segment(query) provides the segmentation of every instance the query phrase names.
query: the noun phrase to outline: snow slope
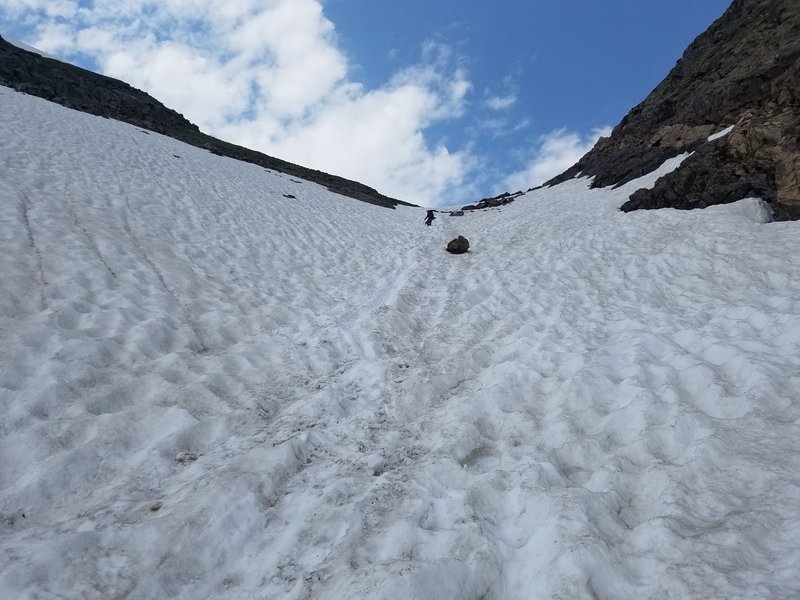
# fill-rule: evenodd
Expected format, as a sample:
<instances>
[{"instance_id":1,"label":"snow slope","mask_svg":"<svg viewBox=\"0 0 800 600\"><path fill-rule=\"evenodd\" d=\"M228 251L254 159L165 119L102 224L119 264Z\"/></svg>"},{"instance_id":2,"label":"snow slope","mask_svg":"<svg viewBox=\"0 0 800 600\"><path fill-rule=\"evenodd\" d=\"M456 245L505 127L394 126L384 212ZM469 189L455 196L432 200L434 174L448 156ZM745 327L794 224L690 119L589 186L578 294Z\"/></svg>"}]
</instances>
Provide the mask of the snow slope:
<instances>
[{"instance_id":1,"label":"snow slope","mask_svg":"<svg viewBox=\"0 0 800 600\"><path fill-rule=\"evenodd\" d=\"M654 182L656 174L617 190L589 190L585 179L530 193L504 208L454 219L443 214L427 229L420 209L387 210L333 195L321 187L0 88L0 595L2 599L547 598L788 598L800 596L800 222L771 223L757 199L700 211L617 212L632 187ZM442 246L459 233L473 243L469 255L449 256Z\"/></svg>"}]
</instances>

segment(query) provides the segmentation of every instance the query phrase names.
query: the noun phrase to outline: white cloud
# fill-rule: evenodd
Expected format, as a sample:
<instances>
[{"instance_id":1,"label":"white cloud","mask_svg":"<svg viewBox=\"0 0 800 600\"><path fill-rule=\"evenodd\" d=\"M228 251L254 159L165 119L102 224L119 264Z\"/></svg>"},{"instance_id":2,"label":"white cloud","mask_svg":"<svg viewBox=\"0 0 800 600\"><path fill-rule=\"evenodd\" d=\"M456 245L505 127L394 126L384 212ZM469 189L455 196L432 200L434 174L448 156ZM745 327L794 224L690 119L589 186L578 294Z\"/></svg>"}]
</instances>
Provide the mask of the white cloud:
<instances>
[{"instance_id":1,"label":"white cloud","mask_svg":"<svg viewBox=\"0 0 800 600\"><path fill-rule=\"evenodd\" d=\"M380 190L388 195L432 205L456 182L461 182L467 170L467 156L462 153L452 153L443 146L429 148L420 129L432 115L441 110L439 97L426 88L411 84L400 84L394 87L344 97L333 101L307 121L273 135L271 148L275 154L290 160L316 165L324 164L329 171L369 183L374 180L380 181ZM244 140L245 145L255 146L271 132L255 129L253 123L247 122L229 126L225 131L228 137Z\"/></svg>"},{"instance_id":2,"label":"white cloud","mask_svg":"<svg viewBox=\"0 0 800 600\"><path fill-rule=\"evenodd\" d=\"M493 96L487 99L486 102L487 107L493 110L498 111L506 110L514 105L517 101L517 95L511 94L506 96Z\"/></svg>"},{"instance_id":3,"label":"white cloud","mask_svg":"<svg viewBox=\"0 0 800 600\"><path fill-rule=\"evenodd\" d=\"M19 15L24 14L30 11L40 11L49 18L70 18L74 17L78 9L78 2L75 0L3 0L3 9L8 11L13 15Z\"/></svg>"},{"instance_id":4,"label":"white cloud","mask_svg":"<svg viewBox=\"0 0 800 600\"><path fill-rule=\"evenodd\" d=\"M435 42L424 45L418 64L404 67L379 88L365 89L349 77L350 64L338 45L334 25L325 17L320 0L98 0L81 6L69 0L5 0L11 4L1 10L14 12L36 25L37 39L29 40L44 51L67 57L83 55L95 61L101 71L145 90L210 133L295 162L362 181L387 194L421 204L436 204L439 198L463 185L473 159L465 149L454 151L426 138L426 128L437 122L462 116L472 83L448 47Z\"/></svg>"},{"instance_id":5,"label":"white cloud","mask_svg":"<svg viewBox=\"0 0 800 600\"><path fill-rule=\"evenodd\" d=\"M506 177L496 189L500 191L509 191L524 190L541 184L564 171L573 165L590 150L601 136L608 136L611 132L611 127L602 127L594 130L586 135L582 135L562 129L557 130L541 137L532 157L524 169Z\"/></svg>"},{"instance_id":6,"label":"white cloud","mask_svg":"<svg viewBox=\"0 0 800 600\"><path fill-rule=\"evenodd\" d=\"M532 123L529 118L517 119L513 119L506 115L502 115L481 119L477 121L477 127L486 132L494 139L506 137L517 133L529 127Z\"/></svg>"}]
</instances>

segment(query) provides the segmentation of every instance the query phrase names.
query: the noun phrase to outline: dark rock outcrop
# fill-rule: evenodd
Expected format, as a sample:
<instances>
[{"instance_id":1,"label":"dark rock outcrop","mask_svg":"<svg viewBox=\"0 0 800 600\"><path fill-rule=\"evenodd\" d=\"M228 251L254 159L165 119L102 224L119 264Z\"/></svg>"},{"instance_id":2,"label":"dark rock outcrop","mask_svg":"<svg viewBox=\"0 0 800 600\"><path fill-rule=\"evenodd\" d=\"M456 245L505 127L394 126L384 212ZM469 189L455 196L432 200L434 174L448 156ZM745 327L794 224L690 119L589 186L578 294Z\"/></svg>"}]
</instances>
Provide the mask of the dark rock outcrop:
<instances>
[{"instance_id":1,"label":"dark rock outcrop","mask_svg":"<svg viewBox=\"0 0 800 600\"><path fill-rule=\"evenodd\" d=\"M513 193L507 192L491 198L485 198L473 205L468 205L461 208L461 211L479 210L497 207L506 205L514 201L518 197L524 194L521 190Z\"/></svg>"},{"instance_id":2,"label":"dark rock outcrop","mask_svg":"<svg viewBox=\"0 0 800 600\"><path fill-rule=\"evenodd\" d=\"M469 249L470 245L468 240L464 237L459 235L458 237L449 242L446 247L446 251L453 254L461 254L466 253Z\"/></svg>"},{"instance_id":3,"label":"dark rock outcrop","mask_svg":"<svg viewBox=\"0 0 800 600\"><path fill-rule=\"evenodd\" d=\"M609 138L603 138L576 165L546 184L553 185L579 175L594 177L592 187L618 186L652 171L669 158L688 152L693 152L678 169L660 179L653 189L635 191L622 210L669 207L688 209L735 201L750 196L758 196L770 203L777 219L800 218L800 2L781 0L734 0L723 16L693 42L663 82L616 127ZM708 142L709 135L735 125L731 134Z\"/></svg>"},{"instance_id":4,"label":"dark rock outcrop","mask_svg":"<svg viewBox=\"0 0 800 600\"><path fill-rule=\"evenodd\" d=\"M57 103L72 109L121 121L168 136L219 155L251 163L322 185L333 192L372 204L393 208L398 204L412 205L383 195L372 188L360 183L295 164L217 139L202 132L181 114L168 108L151 96L123 82L56 60L18 48L0 37L0 85Z\"/></svg>"}]
</instances>

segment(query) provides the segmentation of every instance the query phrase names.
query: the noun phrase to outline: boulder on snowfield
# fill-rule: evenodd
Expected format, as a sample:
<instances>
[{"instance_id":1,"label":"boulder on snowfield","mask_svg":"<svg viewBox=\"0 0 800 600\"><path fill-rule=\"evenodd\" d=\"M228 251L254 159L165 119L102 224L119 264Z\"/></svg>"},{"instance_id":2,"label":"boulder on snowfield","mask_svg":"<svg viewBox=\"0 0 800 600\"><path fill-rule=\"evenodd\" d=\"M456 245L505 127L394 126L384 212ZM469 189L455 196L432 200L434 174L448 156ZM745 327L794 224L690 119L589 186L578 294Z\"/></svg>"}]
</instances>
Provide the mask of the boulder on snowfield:
<instances>
[{"instance_id":1,"label":"boulder on snowfield","mask_svg":"<svg viewBox=\"0 0 800 600\"><path fill-rule=\"evenodd\" d=\"M470 245L468 240L462 236L458 236L458 237L449 242L446 248L446 251L455 254L459 254L466 253L469 249Z\"/></svg>"}]
</instances>

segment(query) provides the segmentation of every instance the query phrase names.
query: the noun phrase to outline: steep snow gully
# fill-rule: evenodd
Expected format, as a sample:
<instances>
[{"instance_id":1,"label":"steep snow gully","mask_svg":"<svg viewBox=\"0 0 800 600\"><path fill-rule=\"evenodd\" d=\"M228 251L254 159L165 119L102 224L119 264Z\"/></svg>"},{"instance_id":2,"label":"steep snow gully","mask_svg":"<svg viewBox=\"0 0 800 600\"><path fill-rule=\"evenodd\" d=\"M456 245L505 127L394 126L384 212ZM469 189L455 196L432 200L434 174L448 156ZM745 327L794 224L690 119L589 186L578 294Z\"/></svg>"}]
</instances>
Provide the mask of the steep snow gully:
<instances>
[{"instance_id":1,"label":"steep snow gully","mask_svg":"<svg viewBox=\"0 0 800 600\"><path fill-rule=\"evenodd\" d=\"M698 211L618 212L630 190L654 183L657 173L617 190L589 190L585 179L534 192L501 209L423 224L424 211L403 207L393 211L335 196L322 187L218 156L130 126L79 113L0 87L0 597L20 599L527 598L787 598L800 596L800 223L770 223L758 199ZM442 247L458 233L471 239L471 253L451 257Z\"/></svg>"}]
</instances>

